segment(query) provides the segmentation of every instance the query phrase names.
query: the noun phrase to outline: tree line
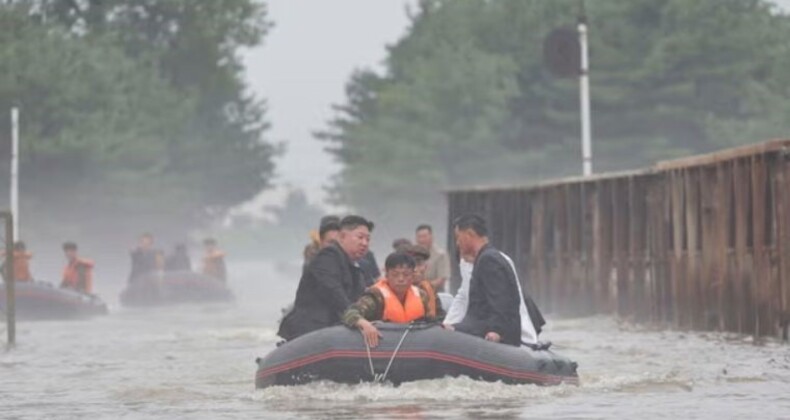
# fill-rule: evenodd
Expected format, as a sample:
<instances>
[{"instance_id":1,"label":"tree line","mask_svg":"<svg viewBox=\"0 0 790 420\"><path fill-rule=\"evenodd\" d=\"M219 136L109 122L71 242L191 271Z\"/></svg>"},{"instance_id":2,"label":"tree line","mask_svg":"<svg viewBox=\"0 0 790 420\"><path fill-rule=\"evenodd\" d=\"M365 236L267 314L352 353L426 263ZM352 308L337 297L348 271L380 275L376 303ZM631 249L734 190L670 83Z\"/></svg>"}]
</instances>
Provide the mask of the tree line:
<instances>
[{"instance_id":1,"label":"tree line","mask_svg":"<svg viewBox=\"0 0 790 420\"><path fill-rule=\"evenodd\" d=\"M578 0L421 0L410 13L410 24L404 36L388 49L384 71L360 70L347 82L345 103L335 107L335 117L319 135L344 166L333 188L333 198L388 220L401 220L407 225L442 207L441 189L473 184L530 183L541 179L580 174L578 81L553 77L543 61L543 40L555 27L575 28ZM790 134L790 46L790 18L767 0L598 0L586 2L589 22L594 158L596 172L637 168L664 159L783 136Z\"/></svg>"}]
</instances>

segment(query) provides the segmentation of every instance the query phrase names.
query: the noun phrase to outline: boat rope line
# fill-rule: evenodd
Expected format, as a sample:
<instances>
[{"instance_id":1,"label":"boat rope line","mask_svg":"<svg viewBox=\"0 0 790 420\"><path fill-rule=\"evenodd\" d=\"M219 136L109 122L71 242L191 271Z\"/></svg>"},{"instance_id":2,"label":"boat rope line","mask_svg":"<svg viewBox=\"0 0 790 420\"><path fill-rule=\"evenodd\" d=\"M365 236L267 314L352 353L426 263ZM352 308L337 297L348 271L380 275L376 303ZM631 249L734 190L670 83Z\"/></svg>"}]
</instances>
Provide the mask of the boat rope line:
<instances>
[{"instance_id":1,"label":"boat rope line","mask_svg":"<svg viewBox=\"0 0 790 420\"><path fill-rule=\"evenodd\" d=\"M391 356L383 374L377 374L374 368L369 344L366 336L363 336L366 348L369 365L372 377L373 377L373 382L377 383L384 382L389 372L394 360L400 349L407 335L412 328L414 324L410 323L408 327L404 331L402 335L398 344L394 350Z\"/></svg>"}]
</instances>

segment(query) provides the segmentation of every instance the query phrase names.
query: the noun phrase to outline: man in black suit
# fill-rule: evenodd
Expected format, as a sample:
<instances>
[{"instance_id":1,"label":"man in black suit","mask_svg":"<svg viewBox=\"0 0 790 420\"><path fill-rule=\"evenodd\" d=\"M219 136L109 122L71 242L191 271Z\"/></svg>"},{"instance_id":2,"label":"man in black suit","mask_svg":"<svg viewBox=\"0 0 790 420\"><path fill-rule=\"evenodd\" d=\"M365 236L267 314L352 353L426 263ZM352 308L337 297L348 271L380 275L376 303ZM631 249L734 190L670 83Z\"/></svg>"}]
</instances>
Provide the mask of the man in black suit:
<instances>
[{"instance_id":1,"label":"man in black suit","mask_svg":"<svg viewBox=\"0 0 790 420\"><path fill-rule=\"evenodd\" d=\"M348 216L340 221L340 232L336 241L321 249L304 270L298 287L293 310L285 316L277 334L287 340L291 340L309 332L340 323L342 315L349 305L357 300L362 294L365 288L364 275L357 264L367 253L369 249L370 233L374 224L360 216Z\"/></svg>"}]
</instances>

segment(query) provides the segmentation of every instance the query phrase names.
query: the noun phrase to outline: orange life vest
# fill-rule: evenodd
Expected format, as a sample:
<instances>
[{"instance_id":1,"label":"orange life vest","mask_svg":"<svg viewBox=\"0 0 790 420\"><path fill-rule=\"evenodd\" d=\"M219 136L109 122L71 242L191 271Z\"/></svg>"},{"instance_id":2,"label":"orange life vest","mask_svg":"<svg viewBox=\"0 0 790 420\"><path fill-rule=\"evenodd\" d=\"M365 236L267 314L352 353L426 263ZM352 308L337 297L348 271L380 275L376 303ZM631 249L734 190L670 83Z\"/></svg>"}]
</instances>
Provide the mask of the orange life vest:
<instances>
[{"instance_id":1,"label":"orange life vest","mask_svg":"<svg viewBox=\"0 0 790 420\"><path fill-rule=\"evenodd\" d=\"M402 303L398 297L385 280L381 280L372 286L376 288L381 292L384 299L384 308L382 316L382 320L387 322L402 323L407 323L425 317L425 309L417 287L411 285L406 293L405 303Z\"/></svg>"},{"instance_id":2,"label":"orange life vest","mask_svg":"<svg viewBox=\"0 0 790 420\"><path fill-rule=\"evenodd\" d=\"M221 281L226 281L226 274L224 262L224 253L220 251L214 251L214 252L203 257L203 274Z\"/></svg>"},{"instance_id":3,"label":"orange life vest","mask_svg":"<svg viewBox=\"0 0 790 420\"><path fill-rule=\"evenodd\" d=\"M64 269L61 287L65 287L77 290L88 294L92 293L92 287L93 279L92 272L94 263L91 261L79 258L74 261L69 263Z\"/></svg>"},{"instance_id":4,"label":"orange life vest","mask_svg":"<svg viewBox=\"0 0 790 420\"><path fill-rule=\"evenodd\" d=\"M418 287L424 290L428 297L428 317L436 317L437 307L436 303L437 295L432 285L429 280L424 280L418 284Z\"/></svg>"},{"instance_id":5,"label":"orange life vest","mask_svg":"<svg viewBox=\"0 0 790 420\"><path fill-rule=\"evenodd\" d=\"M23 251L14 251L14 276L16 281L32 281L33 279L30 269L29 262L32 257L31 253Z\"/></svg>"}]
</instances>

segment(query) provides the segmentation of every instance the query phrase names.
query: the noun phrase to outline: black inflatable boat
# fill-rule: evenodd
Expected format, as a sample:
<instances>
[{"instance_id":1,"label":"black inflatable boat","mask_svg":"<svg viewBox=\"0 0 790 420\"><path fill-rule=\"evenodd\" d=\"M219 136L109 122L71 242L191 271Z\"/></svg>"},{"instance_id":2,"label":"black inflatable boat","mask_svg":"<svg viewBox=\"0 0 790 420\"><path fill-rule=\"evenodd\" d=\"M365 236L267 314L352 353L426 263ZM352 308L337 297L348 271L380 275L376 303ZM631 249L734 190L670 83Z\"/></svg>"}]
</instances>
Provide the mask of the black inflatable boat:
<instances>
[{"instance_id":1,"label":"black inflatable boat","mask_svg":"<svg viewBox=\"0 0 790 420\"><path fill-rule=\"evenodd\" d=\"M280 346L264 358L257 360L256 388L264 388L276 385L294 385L323 380L352 384L385 380L397 384L409 381L464 376L479 380L515 384L557 385L563 383L578 384L576 363L549 350L533 350L494 343L462 333L448 331L435 324L400 324L378 323L377 327L383 336L377 348L368 349L359 331L342 326L335 326L312 332Z\"/></svg>"},{"instance_id":2,"label":"black inflatable boat","mask_svg":"<svg viewBox=\"0 0 790 420\"><path fill-rule=\"evenodd\" d=\"M100 315L106 315L108 311L107 306L101 299L94 295L88 295L69 289L58 288L49 283L29 281L31 282L15 282L15 302L16 316L20 319L31 319L44 320L85 318ZM4 316L6 309L6 289L5 282L0 282L0 316Z\"/></svg>"},{"instance_id":3,"label":"black inflatable boat","mask_svg":"<svg viewBox=\"0 0 790 420\"><path fill-rule=\"evenodd\" d=\"M154 273L141 278L127 286L120 296L120 302L126 306L152 306L185 303L216 302L226 302L235 300L233 294L227 287L225 283L204 275L189 271L172 271L161 273Z\"/></svg>"}]
</instances>

